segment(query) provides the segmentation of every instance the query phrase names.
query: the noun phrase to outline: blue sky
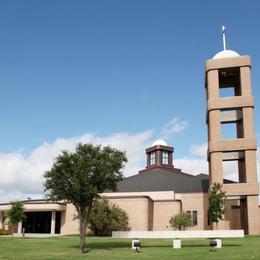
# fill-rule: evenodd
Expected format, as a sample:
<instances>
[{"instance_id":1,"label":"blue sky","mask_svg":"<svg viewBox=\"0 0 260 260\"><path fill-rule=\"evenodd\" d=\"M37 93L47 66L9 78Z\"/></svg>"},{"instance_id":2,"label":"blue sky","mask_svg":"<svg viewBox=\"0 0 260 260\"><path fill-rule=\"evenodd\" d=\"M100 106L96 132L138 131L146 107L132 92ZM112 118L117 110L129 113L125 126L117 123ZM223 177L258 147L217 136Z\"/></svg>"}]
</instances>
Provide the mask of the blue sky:
<instances>
[{"instance_id":1,"label":"blue sky","mask_svg":"<svg viewBox=\"0 0 260 260\"><path fill-rule=\"evenodd\" d=\"M227 47L240 53L251 55L253 60L252 77L256 105L255 112L256 134L260 135L260 76L258 72L260 68L260 18L260 1L156 1L148 0L101 1L16 0L0 2L0 83L1 87L0 116L1 120L0 135L0 154L5 155L22 151L20 155L29 154L44 143L53 143L60 138L68 139L90 133L102 139L112 136L116 133L123 133L134 136L148 131L152 131L149 141L160 136L161 130L173 121L185 126L179 131L172 131L166 138L169 144L175 147L176 159L188 156L193 148L206 142L204 71L205 61L222 49L221 26L225 25L227 29Z\"/></svg>"}]
</instances>

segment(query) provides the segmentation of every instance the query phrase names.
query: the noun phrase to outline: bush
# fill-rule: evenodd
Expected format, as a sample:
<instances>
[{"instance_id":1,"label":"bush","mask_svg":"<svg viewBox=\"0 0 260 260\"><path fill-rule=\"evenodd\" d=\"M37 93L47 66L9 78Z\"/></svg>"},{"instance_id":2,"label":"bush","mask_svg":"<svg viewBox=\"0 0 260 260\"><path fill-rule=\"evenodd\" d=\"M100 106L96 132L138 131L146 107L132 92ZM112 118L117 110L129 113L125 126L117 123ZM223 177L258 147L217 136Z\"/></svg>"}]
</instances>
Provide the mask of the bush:
<instances>
[{"instance_id":1,"label":"bush","mask_svg":"<svg viewBox=\"0 0 260 260\"><path fill-rule=\"evenodd\" d=\"M122 210L119 206L115 205L110 205L107 199L104 198L96 200L93 204L93 205L90 216L89 225L90 223L90 228L94 233L94 234L98 236L103 235L111 235L112 231L122 231L129 230L128 223L128 217L126 212Z\"/></svg>"},{"instance_id":2,"label":"bush","mask_svg":"<svg viewBox=\"0 0 260 260\"><path fill-rule=\"evenodd\" d=\"M169 221L172 228L175 229L181 230L185 230L186 227L192 226L192 222L191 215L188 213L183 212L171 217L170 221Z\"/></svg>"},{"instance_id":3,"label":"bush","mask_svg":"<svg viewBox=\"0 0 260 260\"><path fill-rule=\"evenodd\" d=\"M0 235L12 235L12 232L10 230L6 230L0 229Z\"/></svg>"}]
</instances>

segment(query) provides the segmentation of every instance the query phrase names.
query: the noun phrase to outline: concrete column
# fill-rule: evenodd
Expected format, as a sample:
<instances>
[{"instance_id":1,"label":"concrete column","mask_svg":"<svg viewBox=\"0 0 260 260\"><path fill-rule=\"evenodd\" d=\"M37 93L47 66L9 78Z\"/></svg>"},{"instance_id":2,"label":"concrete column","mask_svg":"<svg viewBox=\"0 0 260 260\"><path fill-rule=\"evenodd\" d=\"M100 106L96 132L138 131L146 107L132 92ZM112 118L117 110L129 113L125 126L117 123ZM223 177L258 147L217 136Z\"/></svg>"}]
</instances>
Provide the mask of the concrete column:
<instances>
[{"instance_id":1,"label":"concrete column","mask_svg":"<svg viewBox=\"0 0 260 260\"><path fill-rule=\"evenodd\" d=\"M250 67L240 67L240 71L241 95L245 96L252 95L251 78L251 71Z\"/></svg>"},{"instance_id":2,"label":"concrete column","mask_svg":"<svg viewBox=\"0 0 260 260\"><path fill-rule=\"evenodd\" d=\"M208 122L209 130L209 139L210 141L215 140L213 141L220 140L221 138L221 117L220 110L214 110L209 112L209 124Z\"/></svg>"},{"instance_id":3,"label":"concrete column","mask_svg":"<svg viewBox=\"0 0 260 260\"><path fill-rule=\"evenodd\" d=\"M260 230L260 222L258 217L259 213L258 202L258 196L247 196L247 210L248 228L248 234L250 235L254 235L259 234Z\"/></svg>"},{"instance_id":4,"label":"concrete column","mask_svg":"<svg viewBox=\"0 0 260 260\"><path fill-rule=\"evenodd\" d=\"M22 222L19 222L18 224L18 228L17 232L18 234L22 234Z\"/></svg>"},{"instance_id":5,"label":"concrete column","mask_svg":"<svg viewBox=\"0 0 260 260\"><path fill-rule=\"evenodd\" d=\"M246 182L249 183L257 183L257 173L256 156L256 151L252 150L247 150L249 151L245 151L245 158L244 160L245 164Z\"/></svg>"},{"instance_id":6,"label":"concrete column","mask_svg":"<svg viewBox=\"0 0 260 260\"><path fill-rule=\"evenodd\" d=\"M55 233L56 219L56 211L52 211L51 220L51 235L54 235Z\"/></svg>"},{"instance_id":7,"label":"concrete column","mask_svg":"<svg viewBox=\"0 0 260 260\"><path fill-rule=\"evenodd\" d=\"M243 128L244 138L255 138L254 127L254 116L253 107L246 107L242 109L243 119Z\"/></svg>"},{"instance_id":8,"label":"concrete column","mask_svg":"<svg viewBox=\"0 0 260 260\"><path fill-rule=\"evenodd\" d=\"M223 167L222 156L222 152L215 152L210 154L210 177L211 182L210 184L214 183L215 182L219 182L217 183L223 184Z\"/></svg>"},{"instance_id":9,"label":"concrete column","mask_svg":"<svg viewBox=\"0 0 260 260\"><path fill-rule=\"evenodd\" d=\"M207 72L207 89L208 99L215 99L219 98L219 81L218 70L211 70Z\"/></svg>"}]
</instances>

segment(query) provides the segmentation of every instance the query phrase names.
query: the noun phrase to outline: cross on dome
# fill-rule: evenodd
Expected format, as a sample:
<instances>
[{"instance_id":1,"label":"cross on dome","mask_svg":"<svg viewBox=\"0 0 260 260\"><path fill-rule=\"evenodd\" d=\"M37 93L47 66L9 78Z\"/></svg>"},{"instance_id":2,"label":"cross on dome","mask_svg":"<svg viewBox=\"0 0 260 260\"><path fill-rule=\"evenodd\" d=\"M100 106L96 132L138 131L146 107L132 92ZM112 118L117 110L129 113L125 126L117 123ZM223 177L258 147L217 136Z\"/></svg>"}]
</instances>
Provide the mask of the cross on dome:
<instances>
[{"instance_id":1,"label":"cross on dome","mask_svg":"<svg viewBox=\"0 0 260 260\"><path fill-rule=\"evenodd\" d=\"M232 50L230 50L226 49L226 30L225 26L222 26L222 34L223 46L223 50L214 55L212 59L216 59L229 58L236 57L240 56L240 54Z\"/></svg>"}]
</instances>

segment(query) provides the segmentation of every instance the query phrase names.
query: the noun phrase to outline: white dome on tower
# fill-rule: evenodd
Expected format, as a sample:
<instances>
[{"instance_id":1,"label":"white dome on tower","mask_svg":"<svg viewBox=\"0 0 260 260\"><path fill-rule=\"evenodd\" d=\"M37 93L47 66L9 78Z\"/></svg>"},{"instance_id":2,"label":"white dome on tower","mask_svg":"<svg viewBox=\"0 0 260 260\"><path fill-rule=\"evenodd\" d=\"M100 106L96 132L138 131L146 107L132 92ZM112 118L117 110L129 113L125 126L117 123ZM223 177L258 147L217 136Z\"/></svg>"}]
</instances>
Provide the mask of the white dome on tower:
<instances>
[{"instance_id":1,"label":"white dome on tower","mask_svg":"<svg viewBox=\"0 0 260 260\"><path fill-rule=\"evenodd\" d=\"M153 146L159 145L164 146L168 146L168 145L164 140L160 139L156 140L152 145Z\"/></svg>"},{"instance_id":2,"label":"white dome on tower","mask_svg":"<svg viewBox=\"0 0 260 260\"><path fill-rule=\"evenodd\" d=\"M236 57L240 56L240 54L232 50L225 50L221 51L214 55L212 59L216 59L229 58Z\"/></svg>"}]
</instances>

